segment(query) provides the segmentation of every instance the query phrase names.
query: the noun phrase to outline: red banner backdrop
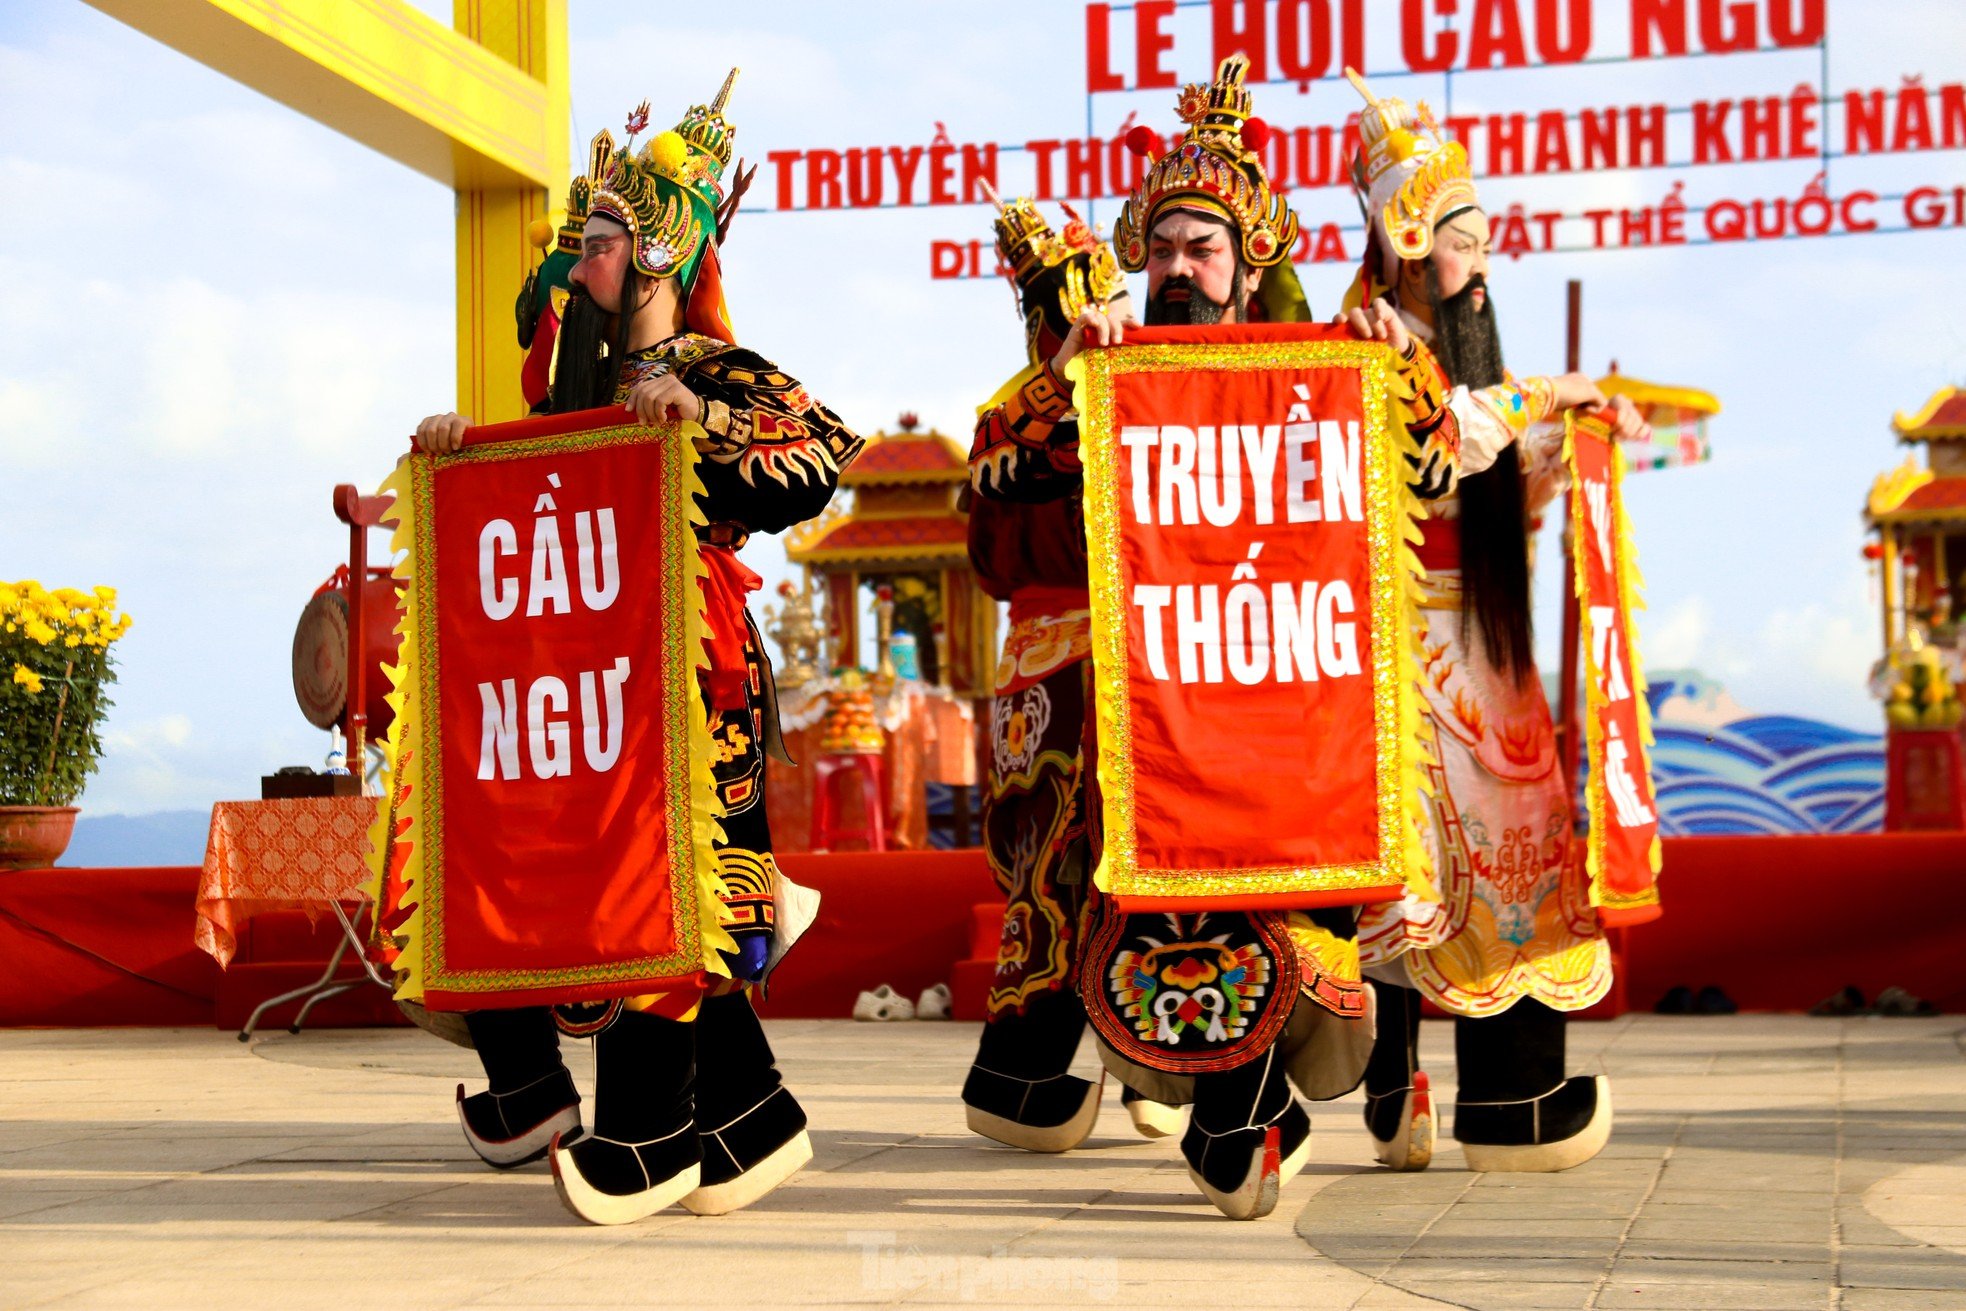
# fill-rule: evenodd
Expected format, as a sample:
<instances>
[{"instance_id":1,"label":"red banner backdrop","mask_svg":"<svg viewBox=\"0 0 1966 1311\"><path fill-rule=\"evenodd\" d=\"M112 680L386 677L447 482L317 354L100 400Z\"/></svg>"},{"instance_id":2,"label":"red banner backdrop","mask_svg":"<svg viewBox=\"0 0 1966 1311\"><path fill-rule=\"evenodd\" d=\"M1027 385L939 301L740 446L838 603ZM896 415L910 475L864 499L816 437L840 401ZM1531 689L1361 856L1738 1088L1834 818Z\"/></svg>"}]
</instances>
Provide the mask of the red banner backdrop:
<instances>
[{"instance_id":1,"label":"red banner backdrop","mask_svg":"<svg viewBox=\"0 0 1966 1311\"><path fill-rule=\"evenodd\" d=\"M441 1010L587 1000L692 987L716 958L715 859L709 848L716 817L696 671L702 660L702 569L694 534L695 448L674 426L642 427L611 410L473 429L457 454L409 458L395 476L407 592L394 734L383 928L399 935L400 994Z\"/></svg>"},{"instance_id":2,"label":"red banner backdrop","mask_svg":"<svg viewBox=\"0 0 1966 1311\"><path fill-rule=\"evenodd\" d=\"M1417 857L1416 704L1409 636L1411 571L1404 427L1389 420L1388 353L1341 330L1302 324L1141 330L1120 347L1087 353L1079 399L1084 437L1104 844L1096 882L1131 909L1301 907L1386 900L1399 894Z\"/></svg>"},{"instance_id":3,"label":"red banner backdrop","mask_svg":"<svg viewBox=\"0 0 1966 1311\"><path fill-rule=\"evenodd\" d=\"M1589 832L1586 852L1594 905L1606 926L1632 925L1656 918L1662 913L1656 881L1660 865L1657 811L1649 764L1652 737L1645 683L1633 631L1640 579L1622 498L1624 456L1606 423L1596 416L1572 420L1565 441L1572 483L1571 523L1575 583L1584 621Z\"/></svg>"}]
</instances>

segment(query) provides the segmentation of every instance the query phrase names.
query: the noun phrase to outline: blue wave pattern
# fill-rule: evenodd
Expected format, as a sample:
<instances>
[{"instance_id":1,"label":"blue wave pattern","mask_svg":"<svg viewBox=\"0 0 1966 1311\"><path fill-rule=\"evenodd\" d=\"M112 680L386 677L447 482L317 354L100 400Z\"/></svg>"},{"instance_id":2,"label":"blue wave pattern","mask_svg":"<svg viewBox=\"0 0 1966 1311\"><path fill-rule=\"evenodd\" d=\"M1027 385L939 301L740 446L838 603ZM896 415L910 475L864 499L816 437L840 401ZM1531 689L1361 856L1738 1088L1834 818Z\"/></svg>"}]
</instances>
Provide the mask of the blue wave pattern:
<instances>
[{"instance_id":1,"label":"blue wave pattern","mask_svg":"<svg viewBox=\"0 0 1966 1311\"><path fill-rule=\"evenodd\" d=\"M1712 686L1668 676L1652 683L1649 696L1654 716L1653 774L1664 836L1739 834L1843 834L1881 831L1884 817L1885 747L1883 735L1862 733L1820 721L1784 715L1749 716L1718 726L1677 723L1659 716L1661 706L1676 693L1702 694Z\"/></svg>"}]
</instances>

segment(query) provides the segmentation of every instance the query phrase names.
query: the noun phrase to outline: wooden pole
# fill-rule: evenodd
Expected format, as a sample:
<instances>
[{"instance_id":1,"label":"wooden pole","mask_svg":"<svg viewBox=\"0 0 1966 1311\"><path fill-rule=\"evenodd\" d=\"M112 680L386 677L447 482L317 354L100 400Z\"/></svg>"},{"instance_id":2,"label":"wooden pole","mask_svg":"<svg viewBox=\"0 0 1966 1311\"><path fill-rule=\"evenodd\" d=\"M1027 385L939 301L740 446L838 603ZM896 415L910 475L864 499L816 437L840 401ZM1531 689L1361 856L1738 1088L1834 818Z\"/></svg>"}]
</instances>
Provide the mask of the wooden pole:
<instances>
[{"instance_id":1,"label":"wooden pole","mask_svg":"<svg viewBox=\"0 0 1966 1311\"><path fill-rule=\"evenodd\" d=\"M1558 747L1567 796L1574 792L1579 756L1577 701L1580 613L1576 592L1572 538L1576 529L1569 515L1570 498L1563 497L1563 531L1561 535L1563 566L1561 637L1558 697ZM1572 372L1580 370L1581 320L1581 281L1572 278L1567 285L1567 327L1566 370Z\"/></svg>"},{"instance_id":2,"label":"wooden pole","mask_svg":"<svg viewBox=\"0 0 1966 1311\"><path fill-rule=\"evenodd\" d=\"M350 526L347 666L345 686L346 757L357 779L366 779L367 705L367 669L363 651L366 630L365 593L370 572L367 551L367 535L370 528L382 525L394 501L390 496L362 496L353 484L340 484L334 488L333 505L337 518Z\"/></svg>"},{"instance_id":3,"label":"wooden pole","mask_svg":"<svg viewBox=\"0 0 1966 1311\"><path fill-rule=\"evenodd\" d=\"M353 485L340 485L335 488L335 507L338 516L348 523L350 532L348 618L345 689L347 699L345 760L358 778L365 777L365 752L367 734L366 663L363 657L363 639L365 632L364 596L367 579L367 528L358 509L359 493Z\"/></svg>"}]
</instances>

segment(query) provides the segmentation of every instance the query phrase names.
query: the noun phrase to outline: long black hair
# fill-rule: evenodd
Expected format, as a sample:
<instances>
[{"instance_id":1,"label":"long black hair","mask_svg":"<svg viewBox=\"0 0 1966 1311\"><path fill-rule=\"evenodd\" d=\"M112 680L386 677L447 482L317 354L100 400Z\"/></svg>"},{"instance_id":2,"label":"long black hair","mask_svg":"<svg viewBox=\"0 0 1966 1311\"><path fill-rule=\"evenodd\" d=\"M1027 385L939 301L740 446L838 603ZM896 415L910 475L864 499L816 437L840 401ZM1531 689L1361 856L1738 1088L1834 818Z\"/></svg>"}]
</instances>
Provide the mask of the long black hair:
<instances>
[{"instance_id":1,"label":"long black hair","mask_svg":"<svg viewBox=\"0 0 1966 1311\"><path fill-rule=\"evenodd\" d=\"M631 338L634 310L640 299L643 279L631 258L625 261L619 304L610 340L608 316L585 292L576 287L564 306L556 350L556 362L548 409L552 413L564 413L613 404Z\"/></svg>"},{"instance_id":2,"label":"long black hair","mask_svg":"<svg viewBox=\"0 0 1966 1311\"><path fill-rule=\"evenodd\" d=\"M1487 470L1459 480L1463 629L1478 630L1489 663L1519 684L1533 672L1533 632L1528 561L1529 533L1522 466L1516 442L1505 447ZM1451 384L1478 389L1501 383L1505 377L1492 297L1486 295L1485 280L1477 273L1454 297L1440 298L1435 268L1429 260L1426 270L1427 288L1435 307L1436 350ZM1474 307L1471 294L1478 287L1485 292L1480 310Z\"/></svg>"}]
</instances>

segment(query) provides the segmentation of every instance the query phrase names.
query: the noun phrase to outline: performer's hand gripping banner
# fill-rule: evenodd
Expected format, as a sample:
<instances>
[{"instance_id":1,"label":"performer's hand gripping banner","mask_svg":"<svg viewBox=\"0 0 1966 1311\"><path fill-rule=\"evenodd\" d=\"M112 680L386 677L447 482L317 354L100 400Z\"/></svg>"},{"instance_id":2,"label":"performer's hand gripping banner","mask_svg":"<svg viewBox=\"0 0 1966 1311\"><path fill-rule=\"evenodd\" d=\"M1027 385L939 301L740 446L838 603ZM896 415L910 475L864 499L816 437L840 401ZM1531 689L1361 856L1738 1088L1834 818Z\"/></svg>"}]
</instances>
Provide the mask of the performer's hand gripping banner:
<instances>
[{"instance_id":1,"label":"performer's hand gripping banner","mask_svg":"<svg viewBox=\"0 0 1966 1311\"><path fill-rule=\"evenodd\" d=\"M442 1011L559 1003L695 989L706 972L727 973L717 950L733 946L718 917L715 803L707 726L696 678L705 642L701 560L691 525L699 486L694 445L673 425L640 427L621 409L475 428L456 454L407 457L385 488L396 492L398 575L408 580L395 684L388 798L378 825L378 953L398 970L398 996Z\"/></svg>"},{"instance_id":2,"label":"performer's hand gripping banner","mask_svg":"<svg viewBox=\"0 0 1966 1311\"><path fill-rule=\"evenodd\" d=\"M1389 900L1426 875L1420 841L1420 723L1410 631L1414 560L1409 543L1409 435L1392 411L1389 350L1339 329L1282 324L1130 332L1124 346L1087 352L1077 401L1083 429L1104 844L1094 880L1129 910L1298 908Z\"/></svg>"},{"instance_id":3,"label":"performer's hand gripping banner","mask_svg":"<svg viewBox=\"0 0 1966 1311\"><path fill-rule=\"evenodd\" d=\"M1645 923L1662 913L1656 879L1660 866L1657 811L1649 763L1652 736L1646 687L1634 634L1641 580L1622 498L1625 458L1608 425L1595 416L1570 420L1564 453L1570 470L1573 573L1584 626L1588 820L1587 860L1592 902L1607 927Z\"/></svg>"}]
</instances>

